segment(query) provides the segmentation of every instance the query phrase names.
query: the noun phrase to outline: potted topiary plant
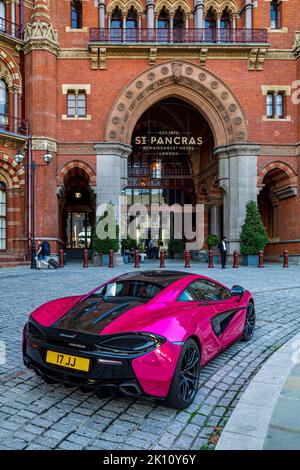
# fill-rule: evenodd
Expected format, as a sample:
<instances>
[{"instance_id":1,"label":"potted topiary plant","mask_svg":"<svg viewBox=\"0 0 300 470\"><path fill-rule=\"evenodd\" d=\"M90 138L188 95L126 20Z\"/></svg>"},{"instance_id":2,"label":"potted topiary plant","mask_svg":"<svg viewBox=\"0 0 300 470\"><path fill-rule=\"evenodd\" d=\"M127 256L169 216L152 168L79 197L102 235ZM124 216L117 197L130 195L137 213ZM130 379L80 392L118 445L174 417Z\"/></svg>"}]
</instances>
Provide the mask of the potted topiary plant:
<instances>
[{"instance_id":1,"label":"potted topiary plant","mask_svg":"<svg viewBox=\"0 0 300 470\"><path fill-rule=\"evenodd\" d=\"M184 244L182 240L178 239L172 239L169 243L169 249L168 249L170 256L174 259L181 259L183 255L184 248Z\"/></svg>"},{"instance_id":2,"label":"potted topiary plant","mask_svg":"<svg viewBox=\"0 0 300 470\"><path fill-rule=\"evenodd\" d=\"M124 263L127 264L129 263L129 254L131 250L136 248L137 244L137 240L133 239L128 235L126 239L123 239L121 243L122 247L122 251L123 259Z\"/></svg>"},{"instance_id":3,"label":"potted topiary plant","mask_svg":"<svg viewBox=\"0 0 300 470\"><path fill-rule=\"evenodd\" d=\"M119 227L116 222L114 205L110 202L107 206L107 208L104 212L99 218L97 222L93 239L93 244L92 246L94 254L94 265L108 266L109 262L109 251L112 250L117 253L119 249Z\"/></svg>"},{"instance_id":4,"label":"potted topiary plant","mask_svg":"<svg viewBox=\"0 0 300 470\"><path fill-rule=\"evenodd\" d=\"M246 213L245 222L242 227L240 235L240 252L244 257L244 263L246 266L258 264L258 257L259 251L264 250L268 240L267 232L262 222L261 216L258 207L257 203L254 201L249 201L246 205Z\"/></svg>"},{"instance_id":5,"label":"potted topiary plant","mask_svg":"<svg viewBox=\"0 0 300 470\"><path fill-rule=\"evenodd\" d=\"M209 234L206 240L207 245L209 250L213 250L218 244L219 243L219 239L217 235L215 234ZM214 264L217 264L219 259L219 256L215 253L214 252L213 260Z\"/></svg>"}]
</instances>

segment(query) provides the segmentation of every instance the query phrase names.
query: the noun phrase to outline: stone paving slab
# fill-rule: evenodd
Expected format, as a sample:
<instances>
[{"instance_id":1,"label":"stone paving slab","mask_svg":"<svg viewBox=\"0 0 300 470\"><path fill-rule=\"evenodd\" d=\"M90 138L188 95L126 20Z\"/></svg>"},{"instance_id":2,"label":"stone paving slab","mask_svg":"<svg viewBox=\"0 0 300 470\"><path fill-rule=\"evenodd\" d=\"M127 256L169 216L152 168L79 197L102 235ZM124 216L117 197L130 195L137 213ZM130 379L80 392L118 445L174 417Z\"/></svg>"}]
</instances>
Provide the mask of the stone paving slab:
<instances>
[{"instance_id":1,"label":"stone paving slab","mask_svg":"<svg viewBox=\"0 0 300 470\"><path fill-rule=\"evenodd\" d=\"M119 266L113 269L92 267L85 269L78 265L69 263L63 270L30 271L27 267L0 269L0 340L5 341L7 358L6 364L0 366L0 449L169 449L214 449L217 435L221 434L224 444L236 433L222 431L239 402L249 383L269 357L300 330L300 268L296 266L285 269L275 265L267 265L262 269L241 267L237 269L207 269L207 265L193 264L190 271L210 276L229 286L239 283L253 292L256 305L257 327L253 339L247 343L240 342L235 344L201 370L199 390L192 405L186 410L180 412L169 408L164 403L142 399L99 399L92 393L86 394L75 388L66 388L60 385L48 385L23 366L21 354L21 339L23 326L29 313L42 303L59 297L85 293L117 274L134 270L133 265ZM273 365L268 371L268 381L273 395L282 383L275 378ZM238 434L240 445L257 448L257 438ZM166 266L173 269L184 270L182 261L171 263L167 261ZM141 269L158 268L158 262L141 264ZM256 397L260 395L259 388L266 384L258 377L256 383ZM258 406L257 402L245 395L245 403ZM278 357L282 363L289 358L280 353ZM260 407L266 405L262 400Z\"/></svg>"},{"instance_id":2,"label":"stone paving slab","mask_svg":"<svg viewBox=\"0 0 300 470\"><path fill-rule=\"evenodd\" d=\"M271 356L252 380L240 399L227 424L216 447L217 450L242 450L245 443L245 450L276 449L290 449L297 444L296 449L300 449L300 393L296 398L289 395L291 389L292 393L300 384L300 378L293 375L294 364L292 354L295 346L300 339L300 334L298 333L280 349ZM245 442L245 437L251 437L249 444ZM296 374L300 366L295 366ZM299 383L295 382L294 378L299 379Z\"/></svg>"}]
</instances>

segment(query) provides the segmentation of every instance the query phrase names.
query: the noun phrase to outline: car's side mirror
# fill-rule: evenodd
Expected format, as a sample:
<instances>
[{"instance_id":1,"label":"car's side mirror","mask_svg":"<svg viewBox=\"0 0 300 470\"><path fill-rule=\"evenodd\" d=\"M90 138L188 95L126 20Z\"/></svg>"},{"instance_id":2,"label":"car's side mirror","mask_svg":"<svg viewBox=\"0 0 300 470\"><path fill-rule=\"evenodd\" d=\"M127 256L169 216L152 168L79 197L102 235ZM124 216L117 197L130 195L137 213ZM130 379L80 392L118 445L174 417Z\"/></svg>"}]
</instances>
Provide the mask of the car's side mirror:
<instances>
[{"instance_id":1,"label":"car's side mirror","mask_svg":"<svg viewBox=\"0 0 300 470\"><path fill-rule=\"evenodd\" d=\"M242 286L236 285L234 285L231 289L231 296L243 296L245 292L245 290Z\"/></svg>"}]
</instances>

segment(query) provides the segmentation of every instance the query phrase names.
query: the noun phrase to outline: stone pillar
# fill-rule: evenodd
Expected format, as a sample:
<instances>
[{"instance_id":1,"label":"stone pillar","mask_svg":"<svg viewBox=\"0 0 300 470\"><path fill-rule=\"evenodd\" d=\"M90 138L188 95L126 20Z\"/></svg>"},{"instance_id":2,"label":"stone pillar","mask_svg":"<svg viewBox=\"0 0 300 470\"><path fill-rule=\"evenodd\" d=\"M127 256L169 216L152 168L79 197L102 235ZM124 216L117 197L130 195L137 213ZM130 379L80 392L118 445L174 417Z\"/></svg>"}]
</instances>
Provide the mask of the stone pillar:
<instances>
[{"instance_id":1,"label":"stone pillar","mask_svg":"<svg viewBox=\"0 0 300 470\"><path fill-rule=\"evenodd\" d=\"M194 24L194 28L199 29L205 28L204 27L203 14L204 4L203 0L194 0L194 11L195 17Z\"/></svg>"},{"instance_id":2,"label":"stone pillar","mask_svg":"<svg viewBox=\"0 0 300 470\"><path fill-rule=\"evenodd\" d=\"M221 234L221 220L220 205L212 205L210 208L210 233L213 234L217 235L220 240Z\"/></svg>"},{"instance_id":3,"label":"stone pillar","mask_svg":"<svg viewBox=\"0 0 300 470\"><path fill-rule=\"evenodd\" d=\"M152 29L154 29L154 15L155 1L153 0L147 0L147 9L146 20L146 24L147 28Z\"/></svg>"},{"instance_id":4,"label":"stone pillar","mask_svg":"<svg viewBox=\"0 0 300 470\"><path fill-rule=\"evenodd\" d=\"M229 242L230 254L235 249L239 249L239 239L241 228L245 219L245 207L247 202L251 200L257 201L257 159L260 149L259 145L248 143L236 144L220 147L215 149L214 153L219 159L219 186L224 190L224 212L223 216L224 224L223 231Z\"/></svg>"},{"instance_id":5,"label":"stone pillar","mask_svg":"<svg viewBox=\"0 0 300 470\"><path fill-rule=\"evenodd\" d=\"M99 15L99 28L105 28L105 11L106 7L105 4L105 0L99 0L99 5L98 9Z\"/></svg>"},{"instance_id":6,"label":"stone pillar","mask_svg":"<svg viewBox=\"0 0 300 470\"><path fill-rule=\"evenodd\" d=\"M252 8L253 8L252 4L252 0L245 0L245 28L248 29L252 29L253 20L252 17Z\"/></svg>"},{"instance_id":7,"label":"stone pillar","mask_svg":"<svg viewBox=\"0 0 300 470\"><path fill-rule=\"evenodd\" d=\"M98 214L96 213L97 218L102 214L98 212L98 207L103 204L106 205L111 201L116 207L116 211L117 219L120 220L120 201L121 191L126 184L127 172L127 159L132 150L130 146L122 143L106 142L103 142L95 144L96 155L96 174L96 202Z\"/></svg>"}]
</instances>

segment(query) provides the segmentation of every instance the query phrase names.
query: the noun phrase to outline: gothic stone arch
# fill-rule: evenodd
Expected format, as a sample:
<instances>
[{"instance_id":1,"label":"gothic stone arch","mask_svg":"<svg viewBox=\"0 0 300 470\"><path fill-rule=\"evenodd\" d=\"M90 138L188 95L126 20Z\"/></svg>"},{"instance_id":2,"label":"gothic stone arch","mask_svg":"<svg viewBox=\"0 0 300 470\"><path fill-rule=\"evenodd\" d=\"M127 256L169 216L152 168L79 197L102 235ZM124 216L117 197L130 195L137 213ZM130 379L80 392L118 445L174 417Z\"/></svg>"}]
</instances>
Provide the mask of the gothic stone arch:
<instances>
[{"instance_id":1,"label":"gothic stone arch","mask_svg":"<svg viewBox=\"0 0 300 470\"><path fill-rule=\"evenodd\" d=\"M146 70L137 77L127 86L123 90L113 105L108 118L105 133L105 142L120 142L130 145L132 133L135 125L139 118L150 106L163 99L170 96L176 96L192 104L206 118L213 132L216 147L232 144L248 142L248 124L241 106L231 90L217 77L209 71L189 62L181 61L173 61L160 64Z\"/></svg>"}]
</instances>

